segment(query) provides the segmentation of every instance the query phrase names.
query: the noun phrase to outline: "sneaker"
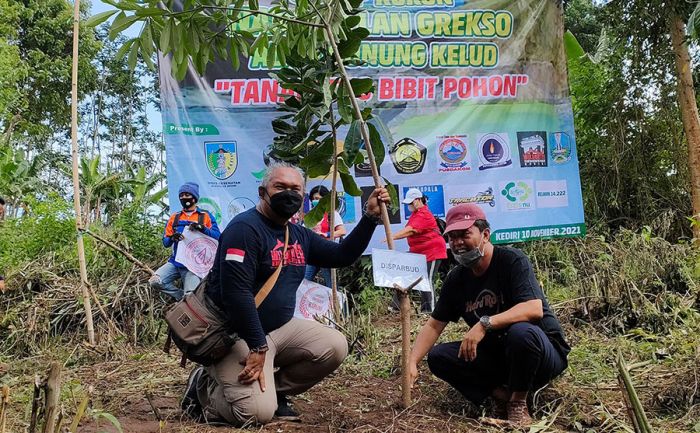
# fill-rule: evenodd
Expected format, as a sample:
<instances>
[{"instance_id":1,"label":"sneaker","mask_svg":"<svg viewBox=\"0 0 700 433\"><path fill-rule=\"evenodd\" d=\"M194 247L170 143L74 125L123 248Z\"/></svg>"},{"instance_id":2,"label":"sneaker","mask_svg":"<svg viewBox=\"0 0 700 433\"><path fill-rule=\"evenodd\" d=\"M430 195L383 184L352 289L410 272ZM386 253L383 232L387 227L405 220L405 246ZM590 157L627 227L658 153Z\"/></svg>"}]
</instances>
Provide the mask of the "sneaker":
<instances>
[{"instance_id":1,"label":"sneaker","mask_svg":"<svg viewBox=\"0 0 700 433\"><path fill-rule=\"evenodd\" d=\"M533 421L528 411L527 404L525 400L519 401L509 401L507 404L507 417L508 421L518 427L525 427L531 425Z\"/></svg>"},{"instance_id":2,"label":"sneaker","mask_svg":"<svg viewBox=\"0 0 700 433\"><path fill-rule=\"evenodd\" d=\"M296 422L301 422L300 416L291 406L287 396L277 393L277 408L275 412L275 417L281 420Z\"/></svg>"},{"instance_id":3,"label":"sneaker","mask_svg":"<svg viewBox=\"0 0 700 433\"><path fill-rule=\"evenodd\" d=\"M181 403L181 408L184 414L195 421L200 422L204 419L203 409L197 395L197 385L204 372L204 367L200 366L192 370L189 376L184 396Z\"/></svg>"}]
</instances>

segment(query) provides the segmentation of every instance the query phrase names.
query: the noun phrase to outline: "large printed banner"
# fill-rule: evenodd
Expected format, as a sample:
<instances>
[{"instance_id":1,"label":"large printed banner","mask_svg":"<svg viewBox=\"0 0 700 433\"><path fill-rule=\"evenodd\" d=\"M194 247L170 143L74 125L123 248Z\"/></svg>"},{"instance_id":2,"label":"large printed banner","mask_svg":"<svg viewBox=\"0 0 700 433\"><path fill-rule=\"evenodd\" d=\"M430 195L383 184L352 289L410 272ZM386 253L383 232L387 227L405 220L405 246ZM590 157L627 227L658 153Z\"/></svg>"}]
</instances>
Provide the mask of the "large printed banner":
<instances>
[{"instance_id":1,"label":"large printed banner","mask_svg":"<svg viewBox=\"0 0 700 433\"><path fill-rule=\"evenodd\" d=\"M401 199L410 187L418 187L429 199L428 204L434 215L443 217L449 208L463 202L481 205L492 224L492 242L501 243L584 235L585 228L571 105L568 95L561 6L557 0L366 0L361 22L372 34L358 52L365 65L351 69L352 75L374 78L377 90L361 104L370 104L389 127L392 137L384 137L388 154L379 171L396 186ZM179 83L171 77L169 58L161 58L161 85L170 203L177 203L177 187L188 180L199 183L202 196L199 205L212 213L223 227L239 213L253 206L274 134L270 123L278 114L274 105L282 99L280 87L267 73L264 54L241 60L241 69L236 71L226 62L211 64L203 78L190 69L185 80ZM372 179L366 163L353 167L356 178L364 193L360 198L342 194L340 212L348 229L353 227L372 188ZM410 213L403 205L390 217L395 231L405 225ZM382 233L378 230L371 246L381 248ZM320 183L330 186L330 179L310 179L309 186Z\"/></svg>"}]
</instances>

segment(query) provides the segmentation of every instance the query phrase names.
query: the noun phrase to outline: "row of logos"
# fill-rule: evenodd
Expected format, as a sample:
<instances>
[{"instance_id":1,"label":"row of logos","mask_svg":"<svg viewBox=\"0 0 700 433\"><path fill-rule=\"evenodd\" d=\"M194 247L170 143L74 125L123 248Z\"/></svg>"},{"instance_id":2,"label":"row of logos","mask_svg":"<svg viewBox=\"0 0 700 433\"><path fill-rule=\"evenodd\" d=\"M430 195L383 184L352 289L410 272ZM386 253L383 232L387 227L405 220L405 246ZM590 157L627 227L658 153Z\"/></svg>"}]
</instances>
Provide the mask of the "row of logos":
<instances>
[{"instance_id":1,"label":"row of logos","mask_svg":"<svg viewBox=\"0 0 700 433\"><path fill-rule=\"evenodd\" d=\"M459 204L474 203L482 206L487 214L492 214L498 211L521 211L550 208L561 208L569 206L569 191L566 179L554 180L515 179L503 181L497 184L455 185L430 185L408 186L402 188L404 196L408 188L418 188L428 199L428 207L434 215L443 217L448 209ZM404 210L407 219L409 215L407 205Z\"/></svg>"},{"instance_id":2,"label":"row of logos","mask_svg":"<svg viewBox=\"0 0 700 433\"><path fill-rule=\"evenodd\" d=\"M548 134L544 131L525 131L517 133L520 168L547 167L550 163L558 165L570 161L572 156L571 138L565 132L556 132ZM436 170L441 173L462 172L471 171L474 167L469 146L469 136L465 135L437 136L436 147L438 165ZM508 133L487 133L475 135L478 160L478 170L493 169L512 165L510 140ZM207 166L211 174L219 180L226 180L234 174L238 166L237 142L231 141L204 142ZM398 174L412 174L421 173L425 167L427 156L426 147L410 138L403 138L394 144L389 150L391 160ZM365 162L355 165L355 174L358 178L371 176L370 167L365 157Z\"/></svg>"},{"instance_id":3,"label":"row of logos","mask_svg":"<svg viewBox=\"0 0 700 433\"><path fill-rule=\"evenodd\" d=\"M518 142L518 149L520 164L522 168L547 167L550 162L558 165L571 161L572 151L571 140L568 134L561 132L556 132L548 134L544 131L522 131L516 133ZM436 147L438 165L436 171L443 173L471 171L474 167L469 148L469 136L465 135L437 136ZM510 166L512 163L510 142L508 133L485 133L475 135L478 160L478 170L484 170ZM426 147L408 137L396 142L390 150L391 160L397 172L401 174L413 174L422 172L427 158L427 151ZM358 176L364 174L355 172Z\"/></svg>"},{"instance_id":4,"label":"row of logos","mask_svg":"<svg viewBox=\"0 0 700 433\"><path fill-rule=\"evenodd\" d=\"M428 199L428 207L435 216L444 218L448 209L454 206L465 203L474 203L483 207L488 216L500 211L504 212L566 207L570 204L567 180L547 180L515 179L493 184L459 185L414 185L400 187L394 184L402 199L410 188L418 188ZM218 197L202 197L198 203L200 207L212 213L220 224L226 223L242 212L255 206L254 200L247 197L238 197L231 200L224 207ZM346 224L356 223L356 207L354 198L341 192L339 196L339 204L338 211ZM360 210L373 190L373 186L361 187ZM401 215L397 208L389 217L392 224L401 224ZM404 221L410 217L408 207L404 205ZM310 209L307 196L305 200L305 212Z\"/></svg>"}]
</instances>

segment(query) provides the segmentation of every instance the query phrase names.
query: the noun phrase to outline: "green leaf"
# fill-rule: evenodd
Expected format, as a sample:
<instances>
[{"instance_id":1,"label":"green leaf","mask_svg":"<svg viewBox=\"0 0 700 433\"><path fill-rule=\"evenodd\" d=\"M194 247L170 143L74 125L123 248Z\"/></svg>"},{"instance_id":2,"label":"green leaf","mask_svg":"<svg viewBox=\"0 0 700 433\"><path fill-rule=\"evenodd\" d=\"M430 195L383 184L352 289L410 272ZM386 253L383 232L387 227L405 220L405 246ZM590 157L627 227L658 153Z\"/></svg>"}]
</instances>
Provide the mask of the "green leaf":
<instances>
[{"instance_id":1,"label":"green leaf","mask_svg":"<svg viewBox=\"0 0 700 433\"><path fill-rule=\"evenodd\" d=\"M107 11L96 14L92 16L87 20L85 21L84 25L87 27L96 27L101 24L107 20L118 11L116 10L110 10L112 11Z\"/></svg>"},{"instance_id":2,"label":"green leaf","mask_svg":"<svg viewBox=\"0 0 700 433\"><path fill-rule=\"evenodd\" d=\"M136 38L133 38L128 40L124 42L124 44L120 47L115 56L116 60L120 60L124 57L136 40Z\"/></svg>"},{"instance_id":3,"label":"green leaf","mask_svg":"<svg viewBox=\"0 0 700 433\"><path fill-rule=\"evenodd\" d=\"M356 120L352 122L345 138L344 143L344 151L346 155L347 161L352 163L355 159L359 151L360 146L362 139L360 128L360 122Z\"/></svg>"},{"instance_id":4,"label":"green leaf","mask_svg":"<svg viewBox=\"0 0 700 433\"><path fill-rule=\"evenodd\" d=\"M135 15L139 16L140 17L151 17L164 15L166 12L166 10L158 8L140 8L135 11Z\"/></svg>"},{"instance_id":5,"label":"green leaf","mask_svg":"<svg viewBox=\"0 0 700 433\"><path fill-rule=\"evenodd\" d=\"M356 26L360 23L361 19L359 16L355 15L356 16L350 16L344 20L344 24L350 29L354 28Z\"/></svg>"},{"instance_id":6,"label":"green leaf","mask_svg":"<svg viewBox=\"0 0 700 433\"><path fill-rule=\"evenodd\" d=\"M346 193L352 196L357 197L362 195L362 190L358 186L353 176L348 173L339 173L340 178L345 192Z\"/></svg>"},{"instance_id":7,"label":"green leaf","mask_svg":"<svg viewBox=\"0 0 700 433\"><path fill-rule=\"evenodd\" d=\"M152 36L151 27L148 23L143 28L140 36L140 40L141 48L143 52L143 58L149 57L150 58L154 52L154 44Z\"/></svg>"},{"instance_id":8,"label":"green leaf","mask_svg":"<svg viewBox=\"0 0 700 433\"><path fill-rule=\"evenodd\" d=\"M137 61L137 57L138 55L140 42L139 42L132 44L131 49L129 53L128 60L128 66L131 71L134 71L136 67Z\"/></svg>"},{"instance_id":9,"label":"green leaf","mask_svg":"<svg viewBox=\"0 0 700 433\"><path fill-rule=\"evenodd\" d=\"M384 178L383 179L385 183L385 187L390 196L391 202L390 209L390 213L394 213L395 209L399 206L398 193L394 185L388 179Z\"/></svg>"},{"instance_id":10,"label":"green leaf","mask_svg":"<svg viewBox=\"0 0 700 433\"><path fill-rule=\"evenodd\" d=\"M566 54L568 60L577 59L585 55L585 51L581 46L576 38L568 29L564 35L564 46Z\"/></svg>"},{"instance_id":11,"label":"green leaf","mask_svg":"<svg viewBox=\"0 0 700 433\"><path fill-rule=\"evenodd\" d=\"M259 5L257 0L248 0L249 9L254 10L259 10Z\"/></svg>"},{"instance_id":12,"label":"green leaf","mask_svg":"<svg viewBox=\"0 0 700 433\"><path fill-rule=\"evenodd\" d=\"M267 69L273 70L271 69L273 69L275 65L276 53L276 49L274 45L267 47L266 62Z\"/></svg>"},{"instance_id":13,"label":"green leaf","mask_svg":"<svg viewBox=\"0 0 700 433\"><path fill-rule=\"evenodd\" d=\"M318 204L309 212L304 216L304 222L307 227L314 227L319 222L323 219L323 215L330 210L330 204L331 194L327 194L326 196L322 197Z\"/></svg>"},{"instance_id":14,"label":"green leaf","mask_svg":"<svg viewBox=\"0 0 700 433\"><path fill-rule=\"evenodd\" d=\"M127 17L124 12L120 12L112 23L109 32L109 38L113 40L123 31L130 27L133 23L139 20L139 17L135 15L129 16Z\"/></svg>"},{"instance_id":15,"label":"green leaf","mask_svg":"<svg viewBox=\"0 0 700 433\"><path fill-rule=\"evenodd\" d=\"M350 100L346 93L346 87L344 83L340 83L342 84L338 87L337 96L337 104L338 112L341 117L345 123L351 123L353 120L351 104Z\"/></svg>"},{"instance_id":16,"label":"green leaf","mask_svg":"<svg viewBox=\"0 0 700 433\"><path fill-rule=\"evenodd\" d=\"M229 16L230 21L235 21L240 11L239 9L242 9L244 1L246 0L237 0L233 7L234 9L238 9L239 10L234 10L230 12L230 18Z\"/></svg>"},{"instance_id":17,"label":"green leaf","mask_svg":"<svg viewBox=\"0 0 700 433\"><path fill-rule=\"evenodd\" d=\"M367 125L369 132L371 144L372 149L377 166L380 166L384 160L385 156L385 147L381 137L376 127L371 123L367 123Z\"/></svg>"},{"instance_id":18,"label":"green leaf","mask_svg":"<svg viewBox=\"0 0 700 433\"><path fill-rule=\"evenodd\" d=\"M322 87L323 95L323 102L325 109L329 109L331 105L333 100L332 97L332 93L330 87L330 80L326 76L323 81Z\"/></svg>"},{"instance_id":19,"label":"green leaf","mask_svg":"<svg viewBox=\"0 0 700 433\"><path fill-rule=\"evenodd\" d=\"M374 81L370 78L353 78L349 81L351 82L351 86L356 97L358 97L369 92L373 90L374 86Z\"/></svg>"},{"instance_id":20,"label":"green leaf","mask_svg":"<svg viewBox=\"0 0 700 433\"><path fill-rule=\"evenodd\" d=\"M163 54L167 54L170 50L171 37L172 33L173 24L173 20L167 20L161 31L159 45L160 50Z\"/></svg>"},{"instance_id":21,"label":"green leaf","mask_svg":"<svg viewBox=\"0 0 700 433\"><path fill-rule=\"evenodd\" d=\"M353 57L358 51L362 41L359 39L348 39L350 40L345 40L338 43L338 49L340 56L344 58Z\"/></svg>"},{"instance_id":22,"label":"green leaf","mask_svg":"<svg viewBox=\"0 0 700 433\"><path fill-rule=\"evenodd\" d=\"M240 59L239 55L238 46L233 40L232 42L231 40L229 50L230 48L230 54L232 65L234 69L234 70L238 71L240 67Z\"/></svg>"},{"instance_id":23,"label":"green leaf","mask_svg":"<svg viewBox=\"0 0 700 433\"><path fill-rule=\"evenodd\" d=\"M357 8L362 4L364 0L348 0L352 7L356 9Z\"/></svg>"}]
</instances>

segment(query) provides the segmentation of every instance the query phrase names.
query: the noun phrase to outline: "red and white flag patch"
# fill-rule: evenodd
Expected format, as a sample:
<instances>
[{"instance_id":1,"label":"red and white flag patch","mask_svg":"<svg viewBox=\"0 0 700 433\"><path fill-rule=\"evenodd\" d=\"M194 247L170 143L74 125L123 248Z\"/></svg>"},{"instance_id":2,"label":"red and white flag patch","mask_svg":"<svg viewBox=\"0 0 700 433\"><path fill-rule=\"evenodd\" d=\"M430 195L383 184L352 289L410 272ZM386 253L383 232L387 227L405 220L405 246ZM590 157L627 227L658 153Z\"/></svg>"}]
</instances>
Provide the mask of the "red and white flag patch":
<instances>
[{"instance_id":1,"label":"red and white flag patch","mask_svg":"<svg viewBox=\"0 0 700 433\"><path fill-rule=\"evenodd\" d=\"M241 263L243 263L245 255L245 251L239 249L229 248L226 253L226 260L229 261L235 261Z\"/></svg>"}]
</instances>

